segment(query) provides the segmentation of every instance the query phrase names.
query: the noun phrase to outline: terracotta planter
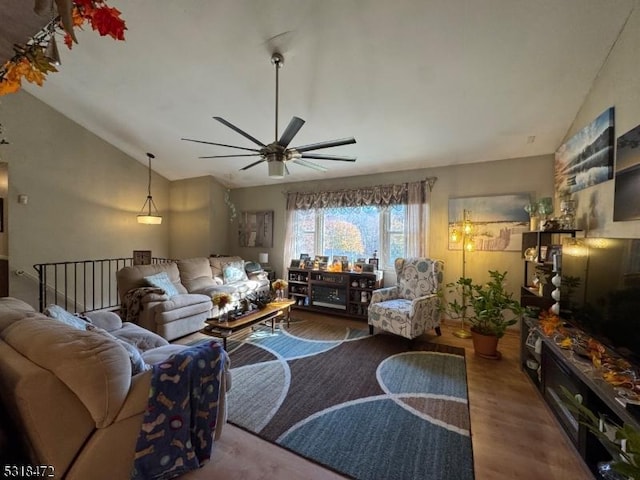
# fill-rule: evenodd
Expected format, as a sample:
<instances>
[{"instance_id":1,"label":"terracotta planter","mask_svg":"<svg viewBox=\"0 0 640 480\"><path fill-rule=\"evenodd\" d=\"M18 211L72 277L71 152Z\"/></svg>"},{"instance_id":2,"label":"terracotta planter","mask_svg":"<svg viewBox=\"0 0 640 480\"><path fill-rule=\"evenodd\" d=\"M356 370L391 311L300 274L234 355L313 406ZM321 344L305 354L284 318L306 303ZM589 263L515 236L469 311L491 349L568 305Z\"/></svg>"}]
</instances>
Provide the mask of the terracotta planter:
<instances>
[{"instance_id":1,"label":"terracotta planter","mask_svg":"<svg viewBox=\"0 0 640 480\"><path fill-rule=\"evenodd\" d=\"M498 360L502 357L500 353L497 349L499 338L494 335L487 335L476 332L471 328L472 338L475 352L479 357Z\"/></svg>"}]
</instances>

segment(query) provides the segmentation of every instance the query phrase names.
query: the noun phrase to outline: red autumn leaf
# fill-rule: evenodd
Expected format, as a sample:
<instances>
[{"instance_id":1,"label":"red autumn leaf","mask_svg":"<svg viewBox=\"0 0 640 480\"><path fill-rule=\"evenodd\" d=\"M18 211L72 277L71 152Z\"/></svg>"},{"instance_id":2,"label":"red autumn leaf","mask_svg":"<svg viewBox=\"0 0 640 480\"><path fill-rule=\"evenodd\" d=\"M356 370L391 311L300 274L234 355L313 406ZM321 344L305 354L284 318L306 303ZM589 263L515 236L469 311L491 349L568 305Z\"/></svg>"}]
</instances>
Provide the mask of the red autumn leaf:
<instances>
[{"instance_id":1,"label":"red autumn leaf","mask_svg":"<svg viewBox=\"0 0 640 480\"><path fill-rule=\"evenodd\" d=\"M126 30L126 26L124 21L120 17L121 12L114 8L106 7L106 6L95 9L91 18L91 24L94 30L97 30L101 36L109 35L115 39L120 40L124 40L124 30Z\"/></svg>"}]
</instances>

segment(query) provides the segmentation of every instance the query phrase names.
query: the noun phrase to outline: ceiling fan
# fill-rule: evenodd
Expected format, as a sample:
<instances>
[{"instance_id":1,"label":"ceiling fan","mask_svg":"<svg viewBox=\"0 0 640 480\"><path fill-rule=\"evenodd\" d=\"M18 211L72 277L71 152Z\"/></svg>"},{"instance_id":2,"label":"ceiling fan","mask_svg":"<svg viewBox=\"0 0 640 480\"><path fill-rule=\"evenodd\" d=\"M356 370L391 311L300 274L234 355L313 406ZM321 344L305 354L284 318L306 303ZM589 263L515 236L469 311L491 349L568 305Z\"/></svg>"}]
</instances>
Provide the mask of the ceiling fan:
<instances>
[{"instance_id":1,"label":"ceiling fan","mask_svg":"<svg viewBox=\"0 0 640 480\"><path fill-rule=\"evenodd\" d=\"M222 158L260 156L260 160L247 165L239 170L243 171L267 161L269 178L282 178L289 173L286 163L290 162L321 171L328 171L325 167L305 159L325 160L349 162L356 162L356 157L329 155L312 153L316 150L357 143L353 137L316 143L297 147L289 147L290 143L306 121L298 117L294 116L278 140L278 127L279 69L284 65L284 57L278 52L272 54L271 61L275 68L276 76L275 109L275 139L273 143L265 144L236 126L221 117L213 117L214 119L248 139L261 148L250 148L187 138L182 138L182 140L237 149L255 153L205 156L198 158Z\"/></svg>"}]
</instances>

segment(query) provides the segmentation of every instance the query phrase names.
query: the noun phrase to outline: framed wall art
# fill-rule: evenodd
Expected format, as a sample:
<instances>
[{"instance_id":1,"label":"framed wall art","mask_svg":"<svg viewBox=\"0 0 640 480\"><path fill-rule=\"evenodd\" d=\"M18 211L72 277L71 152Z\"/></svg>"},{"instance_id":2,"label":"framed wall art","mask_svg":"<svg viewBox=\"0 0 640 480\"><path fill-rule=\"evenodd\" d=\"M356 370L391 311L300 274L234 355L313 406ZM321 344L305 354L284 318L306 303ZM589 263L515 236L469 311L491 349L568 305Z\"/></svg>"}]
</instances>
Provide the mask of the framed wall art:
<instances>
[{"instance_id":1,"label":"framed wall art","mask_svg":"<svg viewBox=\"0 0 640 480\"><path fill-rule=\"evenodd\" d=\"M613 221L623 221L640 220L640 202L637 201L638 191L638 185L640 185L640 124L617 139L617 149L615 167Z\"/></svg>"},{"instance_id":2,"label":"framed wall art","mask_svg":"<svg viewBox=\"0 0 640 480\"><path fill-rule=\"evenodd\" d=\"M462 235L453 235L454 231L460 232L465 211L471 224L471 231L465 241L472 241L475 251L517 251L521 250L522 232L529 230L529 216L523 207L530 202L529 194L522 194L513 194L457 198L449 198L449 216L448 220L449 232L449 250L461 250L463 242Z\"/></svg>"},{"instance_id":3,"label":"framed wall art","mask_svg":"<svg viewBox=\"0 0 640 480\"><path fill-rule=\"evenodd\" d=\"M610 107L588 125L578 132L555 152L554 180L556 192L567 192L572 193L608 180L613 178L614 152L614 107Z\"/></svg>"},{"instance_id":4,"label":"framed wall art","mask_svg":"<svg viewBox=\"0 0 640 480\"><path fill-rule=\"evenodd\" d=\"M273 247L273 232L274 210L267 211L256 211L252 212L246 211L241 213L239 223L239 245L242 247L264 247L269 248Z\"/></svg>"}]
</instances>

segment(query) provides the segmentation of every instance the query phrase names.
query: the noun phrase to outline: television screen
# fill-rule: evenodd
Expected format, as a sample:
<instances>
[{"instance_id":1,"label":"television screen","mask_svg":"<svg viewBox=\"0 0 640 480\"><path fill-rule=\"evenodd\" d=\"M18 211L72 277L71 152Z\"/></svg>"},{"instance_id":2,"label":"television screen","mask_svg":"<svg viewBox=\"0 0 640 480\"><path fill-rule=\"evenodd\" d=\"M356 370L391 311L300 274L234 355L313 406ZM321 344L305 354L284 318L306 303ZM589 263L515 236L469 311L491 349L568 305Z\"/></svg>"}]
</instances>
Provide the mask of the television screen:
<instances>
[{"instance_id":1,"label":"television screen","mask_svg":"<svg viewBox=\"0 0 640 480\"><path fill-rule=\"evenodd\" d=\"M565 239L563 243L562 256L561 317L613 349L636 364L640 363L640 239L588 238L581 239Z\"/></svg>"}]
</instances>

